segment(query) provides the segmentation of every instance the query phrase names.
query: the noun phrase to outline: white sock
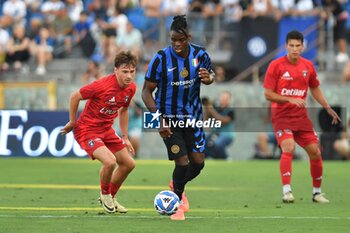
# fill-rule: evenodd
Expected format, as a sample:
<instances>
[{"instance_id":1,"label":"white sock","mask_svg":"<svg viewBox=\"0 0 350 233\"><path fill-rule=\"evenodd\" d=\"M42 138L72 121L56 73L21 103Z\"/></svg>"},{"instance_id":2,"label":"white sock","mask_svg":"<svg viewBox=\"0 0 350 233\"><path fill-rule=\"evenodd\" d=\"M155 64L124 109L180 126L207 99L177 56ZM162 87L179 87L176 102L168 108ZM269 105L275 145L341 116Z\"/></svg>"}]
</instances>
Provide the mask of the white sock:
<instances>
[{"instance_id":1,"label":"white sock","mask_svg":"<svg viewBox=\"0 0 350 233\"><path fill-rule=\"evenodd\" d=\"M313 194L317 193L321 193L321 188L317 188L313 187Z\"/></svg>"},{"instance_id":2,"label":"white sock","mask_svg":"<svg viewBox=\"0 0 350 233\"><path fill-rule=\"evenodd\" d=\"M285 194L289 192L292 192L291 187L290 185L283 185L283 194Z\"/></svg>"}]
</instances>

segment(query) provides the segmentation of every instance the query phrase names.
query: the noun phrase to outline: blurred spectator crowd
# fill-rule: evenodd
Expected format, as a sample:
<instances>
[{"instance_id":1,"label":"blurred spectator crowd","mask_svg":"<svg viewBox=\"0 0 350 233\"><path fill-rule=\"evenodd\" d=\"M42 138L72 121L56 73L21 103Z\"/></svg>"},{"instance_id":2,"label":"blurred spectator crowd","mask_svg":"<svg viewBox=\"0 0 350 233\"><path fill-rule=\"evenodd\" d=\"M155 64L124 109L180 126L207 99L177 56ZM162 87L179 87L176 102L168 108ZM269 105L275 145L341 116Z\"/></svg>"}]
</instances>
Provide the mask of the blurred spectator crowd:
<instances>
[{"instance_id":1,"label":"blurred spectator crowd","mask_svg":"<svg viewBox=\"0 0 350 233\"><path fill-rule=\"evenodd\" d=\"M75 49L79 49L81 57L89 58L98 67L100 63L112 64L114 55L119 50L130 50L139 57L140 61L147 63L147 54L152 54L160 48L159 39L164 31L159 30L163 27L168 31L173 16L179 14L187 14L191 28L196 31L193 35L193 42L209 47L212 40L205 35L205 31L212 27L214 17L220 17L223 30L222 43L225 49L225 32L235 30L237 24L245 17L257 18L262 17L272 17L277 21L286 16L294 16L301 17L311 15L317 15L326 20L333 16L334 22L334 37L337 47L337 62L344 62L348 60L347 44L348 2L343 0L189 0L49 0L0 0L0 66L1 72L12 70L28 72L27 62L31 59L35 61L35 74L44 76L47 72L47 64L54 58L62 58L69 57ZM224 73L220 66L217 72ZM220 77L220 81L225 81L225 77Z\"/></svg>"}]
</instances>

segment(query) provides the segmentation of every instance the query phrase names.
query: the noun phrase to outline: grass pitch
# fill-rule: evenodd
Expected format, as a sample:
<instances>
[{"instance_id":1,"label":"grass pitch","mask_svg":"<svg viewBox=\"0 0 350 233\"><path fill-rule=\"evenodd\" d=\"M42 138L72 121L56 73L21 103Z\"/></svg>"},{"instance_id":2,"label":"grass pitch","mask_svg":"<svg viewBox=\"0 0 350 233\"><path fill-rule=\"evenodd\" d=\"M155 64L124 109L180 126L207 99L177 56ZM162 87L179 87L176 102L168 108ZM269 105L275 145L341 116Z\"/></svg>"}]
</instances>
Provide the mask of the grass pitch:
<instances>
[{"instance_id":1,"label":"grass pitch","mask_svg":"<svg viewBox=\"0 0 350 233\"><path fill-rule=\"evenodd\" d=\"M83 232L151 232L250 232L254 233L261 232L303 232L307 233L350 232L350 190L348 186L350 178L350 162L324 162L323 190L332 203L322 205L311 202L311 178L309 172L309 163L305 161L293 161L292 190L297 201L293 204L282 204L281 199L281 190L278 161L236 161L230 162L208 161L201 175L187 185L186 192L190 202L190 212L186 214L186 221L170 221L169 217L158 215L153 208L153 198L161 190L166 189L173 169L173 163L168 161L137 160L137 166L118 194L118 200L130 210L127 214L105 214L97 202L99 183L98 173L100 166L99 162L86 159L0 158L0 232L11 233Z\"/></svg>"}]
</instances>

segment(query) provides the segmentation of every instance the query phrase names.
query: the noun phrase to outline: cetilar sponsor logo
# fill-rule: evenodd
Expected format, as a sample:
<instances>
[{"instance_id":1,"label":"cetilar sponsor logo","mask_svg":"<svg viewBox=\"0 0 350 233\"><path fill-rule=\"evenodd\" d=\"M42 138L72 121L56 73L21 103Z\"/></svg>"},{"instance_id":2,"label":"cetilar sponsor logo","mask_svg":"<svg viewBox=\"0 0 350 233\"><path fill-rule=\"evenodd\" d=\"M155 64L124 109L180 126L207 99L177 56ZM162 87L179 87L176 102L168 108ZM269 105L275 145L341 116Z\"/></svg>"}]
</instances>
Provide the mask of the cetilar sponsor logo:
<instances>
[{"instance_id":1,"label":"cetilar sponsor logo","mask_svg":"<svg viewBox=\"0 0 350 233\"><path fill-rule=\"evenodd\" d=\"M281 92L281 95L288 96L304 96L305 92L305 90L295 89L291 89L283 88Z\"/></svg>"},{"instance_id":2,"label":"cetilar sponsor logo","mask_svg":"<svg viewBox=\"0 0 350 233\"><path fill-rule=\"evenodd\" d=\"M119 109L115 110L107 108L101 108L99 112L103 114L112 115L117 113Z\"/></svg>"}]
</instances>

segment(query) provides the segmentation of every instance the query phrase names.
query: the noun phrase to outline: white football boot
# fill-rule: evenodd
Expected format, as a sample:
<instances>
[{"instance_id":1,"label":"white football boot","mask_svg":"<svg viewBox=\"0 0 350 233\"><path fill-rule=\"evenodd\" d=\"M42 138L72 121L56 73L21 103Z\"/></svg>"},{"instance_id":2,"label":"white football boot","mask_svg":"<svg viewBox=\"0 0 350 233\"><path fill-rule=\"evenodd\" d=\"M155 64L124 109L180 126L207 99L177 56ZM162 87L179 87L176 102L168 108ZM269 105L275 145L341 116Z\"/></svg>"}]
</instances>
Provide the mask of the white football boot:
<instances>
[{"instance_id":1,"label":"white football boot","mask_svg":"<svg viewBox=\"0 0 350 233\"><path fill-rule=\"evenodd\" d=\"M113 198L113 200L115 208L115 212L123 213L127 213L128 209L127 211L127 208L126 208L119 203L118 203L116 198Z\"/></svg>"},{"instance_id":2,"label":"white football boot","mask_svg":"<svg viewBox=\"0 0 350 233\"><path fill-rule=\"evenodd\" d=\"M329 203L330 201L324 197L324 193L315 193L313 196L312 201L316 203L323 203L321 204Z\"/></svg>"},{"instance_id":3,"label":"white football boot","mask_svg":"<svg viewBox=\"0 0 350 233\"><path fill-rule=\"evenodd\" d=\"M100 192L100 196L99 200L100 204L107 213L115 213L116 210L114 202L112 197L111 194L107 194L105 195L101 193Z\"/></svg>"},{"instance_id":4,"label":"white football boot","mask_svg":"<svg viewBox=\"0 0 350 233\"><path fill-rule=\"evenodd\" d=\"M282 198L283 203L294 203L295 198L294 197L291 191L286 193L285 193Z\"/></svg>"}]
</instances>

